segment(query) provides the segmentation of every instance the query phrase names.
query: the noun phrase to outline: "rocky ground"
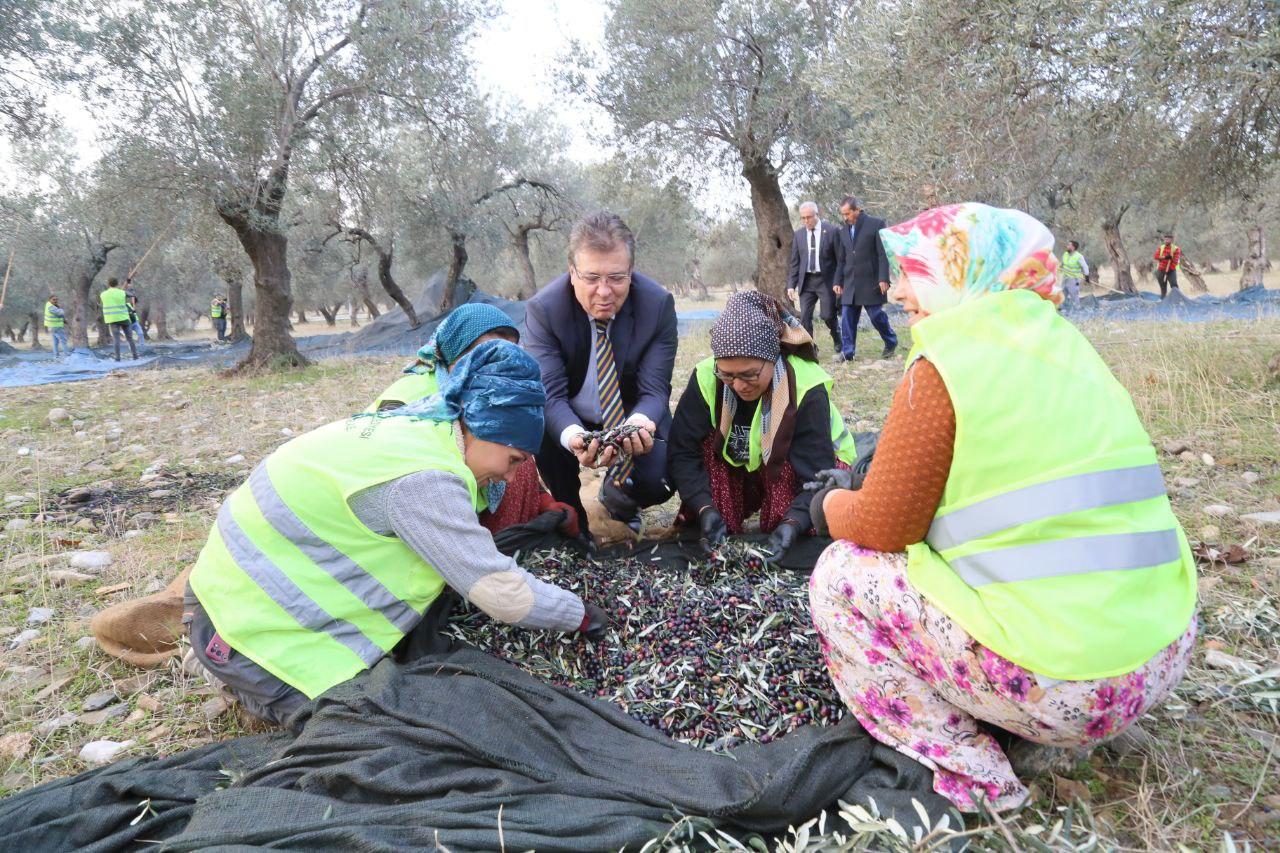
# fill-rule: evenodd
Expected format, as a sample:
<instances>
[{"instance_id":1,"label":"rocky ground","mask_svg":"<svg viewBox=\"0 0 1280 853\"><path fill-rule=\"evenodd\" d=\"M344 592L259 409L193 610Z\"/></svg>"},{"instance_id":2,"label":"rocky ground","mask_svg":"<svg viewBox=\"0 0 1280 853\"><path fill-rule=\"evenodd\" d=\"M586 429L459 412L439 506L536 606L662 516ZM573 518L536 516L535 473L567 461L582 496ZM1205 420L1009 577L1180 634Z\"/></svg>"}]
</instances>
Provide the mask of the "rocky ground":
<instances>
[{"instance_id":1,"label":"rocky ground","mask_svg":"<svg viewBox=\"0 0 1280 853\"><path fill-rule=\"evenodd\" d=\"M2 392L0 413L0 792L25 788L119 756L165 754L245 732L243 721L221 697L172 666L140 671L103 654L89 637L88 622L104 606L159 590L195 558L221 500L263 456L293 435L359 409L395 377L401 358L332 360L299 372L229 380L203 369L162 371ZM974 823L974 838L991 847L1030 846L1037 837L1057 847L1078 845L1094 831L1107 843L1133 849L1219 846L1225 834L1263 846L1280 846L1280 413L1280 391L1263 387L1264 364L1280 346L1280 320L1200 325L1146 323L1136 327L1089 325L1085 330L1133 396L1161 454L1176 510L1201 558L1201 637L1191 672L1173 699L1142 721L1142 731L1064 772L1034 781L1035 803L1007 823ZM868 359L834 369L838 403L855 429L875 429L882 423L903 362ZM698 333L683 341L674 386L682 391L692 365L707 354L706 336ZM842 849L830 825L804 830L809 848ZM1077 833L1070 842L1056 825L1069 807ZM680 823L666 842L675 844L692 825ZM670 520L672 504L653 513L654 522ZM862 353L879 353L878 341L866 340Z\"/></svg>"}]
</instances>

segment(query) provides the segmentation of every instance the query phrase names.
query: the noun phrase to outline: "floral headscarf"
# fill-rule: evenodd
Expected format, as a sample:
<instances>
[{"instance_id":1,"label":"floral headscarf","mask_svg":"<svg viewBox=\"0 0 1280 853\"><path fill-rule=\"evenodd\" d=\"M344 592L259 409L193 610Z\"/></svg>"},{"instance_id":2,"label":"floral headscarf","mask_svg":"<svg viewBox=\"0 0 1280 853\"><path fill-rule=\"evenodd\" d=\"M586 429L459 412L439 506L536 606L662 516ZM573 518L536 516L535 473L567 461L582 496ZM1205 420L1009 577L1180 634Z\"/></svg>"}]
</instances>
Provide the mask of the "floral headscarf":
<instances>
[{"instance_id":1,"label":"floral headscarf","mask_svg":"<svg viewBox=\"0 0 1280 853\"><path fill-rule=\"evenodd\" d=\"M896 276L909 278L921 309L930 315L989 293L1015 289L1030 289L1056 305L1062 304L1062 293L1056 277L1057 261L1053 253L1054 236L1040 221L1022 211L992 207L981 203L970 202L928 209L911 220L880 230L883 246Z\"/></svg>"}]
</instances>

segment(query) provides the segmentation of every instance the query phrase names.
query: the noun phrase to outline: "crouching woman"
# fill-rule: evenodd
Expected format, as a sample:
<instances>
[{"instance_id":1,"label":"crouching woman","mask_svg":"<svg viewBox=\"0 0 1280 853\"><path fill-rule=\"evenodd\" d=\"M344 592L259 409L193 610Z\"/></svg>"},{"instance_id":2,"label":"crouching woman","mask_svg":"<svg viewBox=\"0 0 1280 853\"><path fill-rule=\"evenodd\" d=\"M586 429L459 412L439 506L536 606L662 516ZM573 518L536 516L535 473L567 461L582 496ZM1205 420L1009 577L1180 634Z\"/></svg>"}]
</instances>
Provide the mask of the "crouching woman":
<instances>
[{"instance_id":1,"label":"crouching woman","mask_svg":"<svg viewBox=\"0 0 1280 853\"><path fill-rule=\"evenodd\" d=\"M1187 541L1171 509L1155 452L1127 393L1081 333L1058 315L1051 233L1022 212L966 204L937 208L880 233L898 278L892 296L907 310L914 343L906 375L895 393L870 473L859 492L830 488L814 498L815 520L839 540L824 552L811 579L811 608L831 675L844 701L872 736L935 769L935 788L966 812L982 801L997 810L1016 806L1029 795L1018 777L1051 767L1056 748L1088 747L1113 737L1166 697L1185 672L1195 637L1196 572Z\"/></svg>"},{"instance_id":2,"label":"crouching woman","mask_svg":"<svg viewBox=\"0 0 1280 853\"><path fill-rule=\"evenodd\" d=\"M698 363L678 404L670 430L669 476L682 498L682 519L698 519L706 546L715 547L729 534L740 533L747 518L760 511L760 531L771 534L767 552L770 559L780 559L799 537L811 529L809 511L810 495L801 487L821 470L856 461L854 443L829 395L833 379L817 364L814 344L797 320L773 297L752 290L733 295L710 332L713 356Z\"/></svg>"},{"instance_id":3,"label":"crouching woman","mask_svg":"<svg viewBox=\"0 0 1280 853\"><path fill-rule=\"evenodd\" d=\"M269 721L280 723L302 704L374 665L420 622L426 609L448 585L495 619L531 628L603 634L604 613L571 593L542 582L496 550L491 536L477 521L485 487L507 477L542 443L544 395L537 362L511 343L492 340L460 359L436 395L382 414L358 416L332 423L287 442L259 464L247 481L225 501L190 578L186 601L194 660L242 701L248 711Z\"/></svg>"}]
</instances>

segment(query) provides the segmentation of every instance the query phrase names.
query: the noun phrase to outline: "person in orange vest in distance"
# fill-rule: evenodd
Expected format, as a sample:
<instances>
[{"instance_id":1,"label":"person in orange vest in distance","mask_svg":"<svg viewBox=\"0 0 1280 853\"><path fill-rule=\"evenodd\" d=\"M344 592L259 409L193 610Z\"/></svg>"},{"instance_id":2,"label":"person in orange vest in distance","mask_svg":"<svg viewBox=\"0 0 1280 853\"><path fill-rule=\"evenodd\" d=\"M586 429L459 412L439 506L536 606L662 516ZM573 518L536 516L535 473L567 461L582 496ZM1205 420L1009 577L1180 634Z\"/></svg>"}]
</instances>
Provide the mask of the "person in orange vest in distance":
<instances>
[{"instance_id":1,"label":"person in orange vest in distance","mask_svg":"<svg viewBox=\"0 0 1280 853\"><path fill-rule=\"evenodd\" d=\"M1179 247L1173 243L1173 234L1164 234L1162 243L1157 247L1153 257L1156 263L1156 278L1160 288L1162 299L1166 296L1169 289L1178 290L1177 271L1180 265L1181 251Z\"/></svg>"}]
</instances>

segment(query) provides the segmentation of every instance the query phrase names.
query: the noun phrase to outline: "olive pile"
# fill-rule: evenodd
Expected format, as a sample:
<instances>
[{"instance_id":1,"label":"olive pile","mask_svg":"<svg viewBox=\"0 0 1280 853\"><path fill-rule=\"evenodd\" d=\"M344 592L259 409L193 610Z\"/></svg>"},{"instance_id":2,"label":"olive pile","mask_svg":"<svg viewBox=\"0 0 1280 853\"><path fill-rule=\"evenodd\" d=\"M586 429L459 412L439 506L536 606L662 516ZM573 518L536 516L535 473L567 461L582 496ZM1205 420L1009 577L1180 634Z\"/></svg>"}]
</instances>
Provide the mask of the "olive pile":
<instances>
[{"instance_id":1,"label":"olive pile","mask_svg":"<svg viewBox=\"0 0 1280 853\"><path fill-rule=\"evenodd\" d=\"M555 684L618 703L629 715L683 742L718 750L749 740L767 742L803 724L835 722L844 712L826 670L808 612L807 577L768 568L750 546L730 541L708 560L678 572L642 557L601 563L557 552L538 555L521 561L529 571L606 609L612 621L605 640L597 645L576 634L526 630L497 623L468 605L452 618L448 632Z\"/></svg>"}]
</instances>

